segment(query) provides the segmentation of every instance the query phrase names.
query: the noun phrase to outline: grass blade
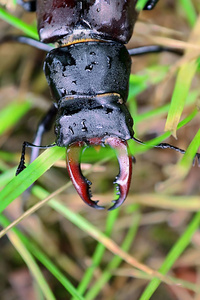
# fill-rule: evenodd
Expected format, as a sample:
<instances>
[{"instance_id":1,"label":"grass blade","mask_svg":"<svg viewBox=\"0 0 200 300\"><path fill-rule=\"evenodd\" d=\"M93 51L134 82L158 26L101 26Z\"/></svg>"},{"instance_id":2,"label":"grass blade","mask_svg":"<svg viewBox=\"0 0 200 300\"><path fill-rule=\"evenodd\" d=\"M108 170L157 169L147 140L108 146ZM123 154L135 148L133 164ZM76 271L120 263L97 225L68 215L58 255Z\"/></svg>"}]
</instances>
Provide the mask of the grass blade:
<instances>
[{"instance_id":1,"label":"grass blade","mask_svg":"<svg viewBox=\"0 0 200 300\"><path fill-rule=\"evenodd\" d=\"M47 300L56 300L47 282L39 268L36 262L29 251L20 238L13 230L6 234L15 248L21 256L25 262L33 276L38 285L45 296ZM0 222L6 226L9 224L8 220L2 215L0 215Z\"/></svg>"},{"instance_id":2,"label":"grass blade","mask_svg":"<svg viewBox=\"0 0 200 300\"><path fill-rule=\"evenodd\" d=\"M65 288L72 296L76 297L77 300L84 300L66 277L51 261L46 255L46 254L41 251L35 243L31 240L30 240L16 228L13 228L12 230L14 234L18 237L25 246L52 274L53 275L57 278ZM10 222L9 221L6 217L1 214L0 216L0 220L1 224L5 227L9 226Z\"/></svg>"},{"instance_id":3,"label":"grass blade","mask_svg":"<svg viewBox=\"0 0 200 300\"><path fill-rule=\"evenodd\" d=\"M1 198L0 207L0 213L15 199L20 195L33 183L45 172L59 159L63 158L65 150L65 149L57 147L56 147L45 150L31 165L30 165L17 176L12 179L5 188L1 191L0 192L0 200Z\"/></svg>"},{"instance_id":4,"label":"grass blade","mask_svg":"<svg viewBox=\"0 0 200 300\"><path fill-rule=\"evenodd\" d=\"M188 226L185 231L176 243L168 254L160 269L159 270L163 275L167 273L188 245L190 242L192 237L195 232L199 227L200 223L200 212L198 212L193 218L189 225ZM140 298L140 300L149 300L161 282L158 278L154 278L149 284L143 293Z\"/></svg>"},{"instance_id":5,"label":"grass blade","mask_svg":"<svg viewBox=\"0 0 200 300\"><path fill-rule=\"evenodd\" d=\"M180 3L182 8L183 9L186 16L189 24L191 25L189 26L194 26L195 23L197 18L197 15L195 10L194 5L191 0L179 0Z\"/></svg>"},{"instance_id":6,"label":"grass blade","mask_svg":"<svg viewBox=\"0 0 200 300\"><path fill-rule=\"evenodd\" d=\"M192 57L200 55L199 50L187 50L184 57L190 62L184 62L181 66L179 70L174 91L171 102L170 108L167 119L165 129L167 131L171 131L172 135L176 138L176 132L178 123L180 119L185 103L187 95L188 95L192 80L197 69L198 63L196 59L191 60L191 56ZM189 42L198 45L200 44L199 32L200 28L200 17L199 17L189 39Z\"/></svg>"}]
</instances>

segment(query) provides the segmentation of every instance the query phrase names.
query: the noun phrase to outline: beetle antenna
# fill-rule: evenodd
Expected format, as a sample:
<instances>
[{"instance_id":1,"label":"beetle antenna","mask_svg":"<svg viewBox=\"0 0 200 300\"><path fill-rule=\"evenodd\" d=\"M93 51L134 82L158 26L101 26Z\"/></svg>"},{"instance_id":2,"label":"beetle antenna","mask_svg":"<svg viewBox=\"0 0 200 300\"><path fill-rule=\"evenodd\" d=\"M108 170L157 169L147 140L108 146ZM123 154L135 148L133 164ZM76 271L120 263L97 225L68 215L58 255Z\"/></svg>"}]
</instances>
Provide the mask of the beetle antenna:
<instances>
[{"instance_id":1,"label":"beetle antenna","mask_svg":"<svg viewBox=\"0 0 200 300\"><path fill-rule=\"evenodd\" d=\"M179 55L183 55L183 51L178 49L167 47L162 46L158 45L147 45L149 46L145 46L137 47L132 49L128 49L129 55L132 56L137 56L149 54L153 53L168 52L173 53Z\"/></svg>"},{"instance_id":2,"label":"beetle antenna","mask_svg":"<svg viewBox=\"0 0 200 300\"><path fill-rule=\"evenodd\" d=\"M157 145L153 146L154 148L167 149L171 149L176 151L182 154L185 154L186 151L182 149L175 146L171 145L167 143L160 143ZM194 166L195 158L197 158L198 164L199 167L200 165L200 153L196 153L194 159L193 164ZM134 137L131 139L138 143L144 145L148 145L145 142L141 141L138 139Z\"/></svg>"}]
</instances>

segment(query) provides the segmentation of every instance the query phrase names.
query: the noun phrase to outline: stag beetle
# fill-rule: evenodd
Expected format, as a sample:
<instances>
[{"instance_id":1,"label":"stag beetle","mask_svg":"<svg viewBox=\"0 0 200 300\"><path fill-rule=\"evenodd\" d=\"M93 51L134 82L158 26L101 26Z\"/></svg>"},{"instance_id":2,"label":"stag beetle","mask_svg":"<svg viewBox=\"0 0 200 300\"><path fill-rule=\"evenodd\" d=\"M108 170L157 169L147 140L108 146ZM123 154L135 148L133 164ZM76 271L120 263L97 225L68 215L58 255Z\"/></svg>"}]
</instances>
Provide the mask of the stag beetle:
<instances>
[{"instance_id":1,"label":"stag beetle","mask_svg":"<svg viewBox=\"0 0 200 300\"><path fill-rule=\"evenodd\" d=\"M28 11L36 11L38 30L40 41L36 41L26 37L11 37L6 39L31 45L48 52L44 64L44 71L55 103L45 117L38 128L37 136L34 145L24 141L21 159L18 169L17 174L25 168L25 147L40 147L41 136L49 128L56 114L55 128L56 142L46 147L58 146L67 148L67 168L71 179L76 190L85 203L94 208L100 209L105 208L98 205L98 201L91 200L90 183L83 175L80 169L80 159L83 148L89 145L107 145L117 151L120 171L115 181L118 191L118 198L109 210L119 207L125 200L130 186L132 170L132 159L128 149L127 140L133 139L138 142L143 143L134 137L133 120L125 104L128 96L128 89L131 66L131 56L153 52L168 51L177 52L176 50L154 46L139 47L128 51L124 45L128 42L132 35L134 25L138 16L136 8L137 0L47 0L27 1L19 0L18 3ZM163 142L155 147L162 148L170 148L183 153L185 151ZM158 0L148 0L144 9L149 10L153 9ZM55 48L47 44L55 44Z\"/></svg>"}]
</instances>

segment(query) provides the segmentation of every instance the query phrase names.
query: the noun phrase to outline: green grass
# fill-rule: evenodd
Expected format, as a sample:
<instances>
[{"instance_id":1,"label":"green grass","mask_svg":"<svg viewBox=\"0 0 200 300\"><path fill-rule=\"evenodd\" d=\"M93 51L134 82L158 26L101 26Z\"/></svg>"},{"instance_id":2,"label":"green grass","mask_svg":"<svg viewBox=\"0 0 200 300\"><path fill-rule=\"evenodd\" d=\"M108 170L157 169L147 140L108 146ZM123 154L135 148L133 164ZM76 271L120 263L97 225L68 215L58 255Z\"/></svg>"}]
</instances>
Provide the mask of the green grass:
<instances>
[{"instance_id":1,"label":"green grass","mask_svg":"<svg viewBox=\"0 0 200 300\"><path fill-rule=\"evenodd\" d=\"M194 79L199 80L197 58L186 59L174 70L173 89L166 78L170 74L171 66L146 58L146 67L131 75L128 103L131 113L134 118L134 128L137 137L148 135L148 129L153 129L152 124L167 119L166 132L148 141L147 146L138 145L131 140L129 144L131 153L141 160L137 164L141 169L134 168L133 190L122 208L109 213L96 211L83 206L76 206L76 194L71 195L71 182L58 186L60 175L58 168L50 168L65 157L65 149L57 147L46 150L18 176L14 177L14 170L18 159L13 153L12 146L9 150L5 146L10 140L19 138L18 131L21 120L33 112L35 104L27 94L23 99L17 97L3 107L0 112L0 132L2 144L5 148L0 153L0 214L0 223L3 229L0 233L1 238L6 234L13 247L19 254L31 273L34 283L34 291L39 295L37 299L95 299L99 296L103 299L112 299L116 293L124 291L123 286L117 278L120 276L128 292L129 282L126 278L134 277L144 283L137 299L149 300L161 282L171 286L175 284L191 290L198 295L200 291L198 286L186 280L177 279L172 271L174 265L187 249L194 250L190 240L199 227L200 217L197 200L191 210L196 212L194 215L190 214L184 223L178 229L170 228L176 236L176 240L172 244L170 235L166 239L170 241L166 250L159 252L162 262L160 267L149 265L148 261L155 257L152 249L145 253L145 239L141 243L142 235L146 234L141 225L151 207L151 203L142 204L137 198L136 173L138 177L143 176L142 183L139 187L140 193L151 199L153 193L145 185L151 178L142 173L146 165L141 161L148 156L153 146L166 140L170 135L177 136L191 126L190 137L185 134L186 143L189 147L176 165L171 166L170 176L166 177L167 169L160 181L166 176L163 185L165 189L156 193L151 213L163 211L164 197L168 197L167 209L178 213L181 200L182 210L188 211L188 203L192 204L192 199L196 192L182 196L180 192L184 188L185 180L189 177L194 156L200 145L199 114L197 100L200 94L199 88ZM176 5L177 13L181 10L182 19L190 30L198 30L199 26L197 7L196 2L179 0ZM37 39L38 35L34 24L28 24L4 8L0 6L0 18L19 30L24 34ZM10 213L10 207L23 197L23 192L37 180L37 184L32 188L32 193L37 202L24 213L14 217L14 224ZM85 173L94 175L96 181L96 169L101 170L105 162L112 161L114 154L110 151L96 152L90 149L84 156L84 162L92 162L94 166ZM148 92L152 86L160 88L159 98L166 90L162 87L167 84L172 91L169 97L172 101L147 104L147 108L139 104L136 98L145 100L142 95L152 95ZM156 243L153 234L153 229L151 225L145 227L149 233L147 241ZM23 225L27 219L33 220L35 226ZM64 192L66 198L72 200L62 204ZM162 249L162 243L160 239L157 248ZM50 215L44 220L47 209ZM127 271L127 267L131 268L131 276ZM152 177L157 176L152 169ZM195 43L199 46L200 42L196 39ZM50 174L55 182L51 183ZM106 298L105 289L110 298ZM52 226L55 218L56 227ZM166 218L165 227L169 225ZM162 233L161 224L155 224L159 226ZM145 5L145 0L139 3ZM174 203L170 207L170 200ZM145 128L148 123L150 128ZM24 263L20 261L20 267ZM63 250L61 244L65 245ZM160 2L160 6L165 5Z\"/></svg>"}]
</instances>

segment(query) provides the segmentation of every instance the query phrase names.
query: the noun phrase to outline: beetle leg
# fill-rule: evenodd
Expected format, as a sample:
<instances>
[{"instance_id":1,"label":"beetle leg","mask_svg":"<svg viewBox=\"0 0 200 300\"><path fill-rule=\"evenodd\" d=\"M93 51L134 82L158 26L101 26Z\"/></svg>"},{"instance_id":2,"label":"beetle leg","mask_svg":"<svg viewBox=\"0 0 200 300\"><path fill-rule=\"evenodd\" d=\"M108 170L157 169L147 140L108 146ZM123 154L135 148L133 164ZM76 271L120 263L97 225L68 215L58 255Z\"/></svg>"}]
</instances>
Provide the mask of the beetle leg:
<instances>
[{"instance_id":1,"label":"beetle leg","mask_svg":"<svg viewBox=\"0 0 200 300\"><path fill-rule=\"evenodd\" d=\"M69 175L75 188L82 199L85 203L94 208L99 209L105 209L103 208L105 207L97 205L98 201L95 201L91 200L91 193L90 188L91 182L86 178L83 175L80 168L80 161L81 155L83 150L84 142L76 142L68 146L67 151L66 162L67 160L67 167Z\"/></svg>"},{"instance_id":2,"label":"beetle leg","mask_svg":"<svg viewBox=\"0 0 200 300\"><path fill-rule=\"evenodd\" d=\"M48 52L55 48L54 47L39 41L29 37L25 36L11 35L7 35L0 39L0 44L8 42L14 42L23 44L28 45L47 52Z\"/></svg>"},{"instance_id":3,"label":"beetle leg","mask_svg":"<svg viewBox=\"0 0 200 300\"><path fill-rule=\"evenodd\" d=\"M35 12L36 10L36 0L28 1L21 0L17 0L17 4L23 7L26 11L31 12Z\"/></svg>"},{"instance_id":4,"label":"beetle leg","mask_svg":"<svg viewBox=\"0 0 200 300\"><path fill-rule=\"evenodd\" d=\"M144 10L152 10L156 5L159 0L151 0L147 1L146 6L145 4Z\"/></svg>"},{"instance_id":5,"label":"beetle leg","mask_svg":"<svg viewBox=\"0 0 200 300\"><path fill-rule=\"evenodd\" d=\"M119 164L120 171L114 182L117 186L119 198L117 200L113 200L114 205L108 209L112 210L120 206L125 200L127 196L129 189L131 180L132 170L132 157L129 155L128 150L127 142L115 137L111 137L106 139L105 143L107 144L115 150L117 151L117 156Z\"/></svg>"},{"instance_id":6,"label":"beetle leg","mask_svg":"<svg viewBox=\"0 0 200 300\"><path fill-rule=\"evenodd\" d=\"M17 169L16 174L16 176L20 173L26 168L25 163L25 154L26 148L31 148L46 149L51 148L57 146L56 143L55 143L48 145L45 146L35 145L26 141L25 140L22 146L22 150L21 155L20 162Z\"/></svg>"},{"instance_id":7,"label":"beetle leg","mask_svg":"<svg viewBox=\"0 0 200 300\"><path fill-rule=\"evenodd\" d=\"M41 145L42 141L43 135L50 130L52 126L55 119L56 113L57 113L57 109L54 104L53 104L45 115L40 122L37 129L33 143L33 144L38 146ZM31 152L30 163L32 162L38 157L39 153L39 147L33 147Z\"/></svg>"}]
</instances>

